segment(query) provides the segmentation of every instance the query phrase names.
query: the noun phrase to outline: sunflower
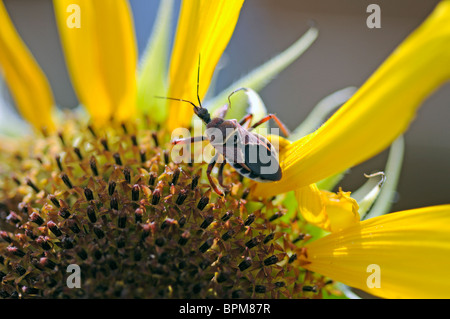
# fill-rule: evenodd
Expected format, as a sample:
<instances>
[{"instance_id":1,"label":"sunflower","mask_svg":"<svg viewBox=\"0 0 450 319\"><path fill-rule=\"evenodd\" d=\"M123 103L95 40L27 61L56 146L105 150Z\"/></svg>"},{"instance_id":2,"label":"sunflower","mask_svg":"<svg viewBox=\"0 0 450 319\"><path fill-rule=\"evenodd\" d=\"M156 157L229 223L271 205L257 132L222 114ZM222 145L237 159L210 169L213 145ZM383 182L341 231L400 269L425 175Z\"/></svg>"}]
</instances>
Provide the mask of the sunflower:
<instances>
[{"instance_id":1,"label":"sunflower","mask_svg":"<svg viewBox=\"0 0 450 319\"><path fill-rule=\"evenodd\" d=\"M16 31L4 6L0 0L0 67L20 114L34 129L31 135L9 126L10 135L0 139L0 294L3 298L120 297L162 298L243 298L254 297L319 298L339 295L340 283L386 298L448 298L449 292L446 271L450 265L450 204L387 214L403 147L401 138L423 100L450 77L450 0L443 0L432 13L388 58L357 92L322 125L321 120L326 117L321 107L287 139L268 135L270 141L278 140L281 180L270 183L250 182L228 166L219 168L225 181L224 194L217 194L205 177L205 163L177 163L171 157L171 133L177 128L195 127L192 105L168 99L155 99L156 95L194 101L205 97L218 62L230 39L237 23L243 0L224 1L184 0L181 5L176 34L169 64L167 60L169 25L173 7L172 1L162 1L153 33L143 58L138 64L132 17L127 1L54 0L54 9L66 61L73 86L82 106L75 111L56 110L48 82ZM233 88L204 101L210 112L219 111L233 89L244 87L254 117L265 115L266 110L257 93L269 80L302 54L317 36L317 28L313 27L284 52L233 84ZM368 184L356 192L331 191L346 171L392 145L386 173L370 174ZM79 267L81 275L80 285L70 286L66 271L75 265Z\"/></svg>"}]
</instances>

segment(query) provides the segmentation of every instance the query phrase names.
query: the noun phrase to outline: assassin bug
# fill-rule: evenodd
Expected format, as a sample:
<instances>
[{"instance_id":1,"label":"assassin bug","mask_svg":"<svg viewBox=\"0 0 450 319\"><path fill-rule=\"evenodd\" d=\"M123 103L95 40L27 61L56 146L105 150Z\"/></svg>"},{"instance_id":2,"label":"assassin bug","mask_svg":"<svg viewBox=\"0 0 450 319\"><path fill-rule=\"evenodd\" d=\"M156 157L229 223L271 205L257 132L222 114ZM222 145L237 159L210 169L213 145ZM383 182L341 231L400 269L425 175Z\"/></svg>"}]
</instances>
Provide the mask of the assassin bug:
<instances>
[{"instance_id":1,"label":"assassin bug","mask_svg":"<svg viewBox=\"0 0 450 319\"><path fill-rule=\"evenodd\" d=\"M251 126L250 125L254 114L249 114L245 116L239 121L235 119L225 119L226 114L231 104L230 97L238 91L249 89L241 88L233 91L228 97L228 103L223 106L216 117L212 118L207 109L202 106L199 92L200 57L197 78L197 98L199 105L187 100L169 97L157 97L189 103L193 106L194 112L206 125L206 136L199 136L181 139L172 140L173 145L197 142L208 140L215 149L217 151L208 166L206 173L211 186L218 195L223 196L223 193L219 189L211 177L211 173L214 167L217 163L220 155L224 158L219 168L218 179L220 186L225 187L223 183L223 169L226 163L230 163L237 172L243 176L258 182L272 182L280 180L282 175L277 152L273 146L266 138L261 135L250 131L273 118L285 136L289 136L289 131L276 115L269 114ZM258 155L261 155L267 159L263 161Z\"/></svg>"}]
</instances>

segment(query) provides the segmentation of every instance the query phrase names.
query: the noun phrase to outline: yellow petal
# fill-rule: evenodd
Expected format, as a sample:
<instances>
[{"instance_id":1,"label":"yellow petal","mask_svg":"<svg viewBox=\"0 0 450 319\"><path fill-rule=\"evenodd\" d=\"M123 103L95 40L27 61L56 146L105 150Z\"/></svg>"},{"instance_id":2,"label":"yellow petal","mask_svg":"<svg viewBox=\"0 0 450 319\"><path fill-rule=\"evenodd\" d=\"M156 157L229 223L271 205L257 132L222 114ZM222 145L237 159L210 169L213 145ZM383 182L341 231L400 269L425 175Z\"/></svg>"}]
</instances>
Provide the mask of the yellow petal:
<instances>
[{"instance_id":1,"label":"yellow petal","mask_svg":"<svg viewBox=\"0 0 450 319\"><path fill-rule=\"evenodd\" d=\"M36 62L26 46L22 41L13 24L2 1L0 0L0 72L4 76L18 109L23 117L38 131L45 130L49 132L53 131L55 128L52 118L52 109L54 102L49 84L44 74Z\"/></svg>"},{"instance_id":2,"label":"yellow petal","mask_svg":"<svg viewBox=\"0 0 450 319\"><path fill-rule=\"evenodd\" d=\"M296 196L300 212L306 221L321 228L330 232L334 232L339 231L359 222L360 218L358 211L358 206L357 201L350 197L350 192L343 192L340 188L338 193L334 193L326 191L322 191L317 188L316 184L312 184L295 191Z\"/></svg>"},{"instance_id":3,"label":"yellow petal","mask_svg":"<svg viewBox=\"0 0 450 319\"><path fill-rule=\"evenodd\" d=\"M111 118L118 121L125 120L135 114L137 53L133 22L128 2L124 0L98 0L94 1L86 0L54 0L55 14L68 68L75 91L80 101L89 111L95 124L100 125ZM79 27L74 24L78 21L80 22Z\"/></svg>"},{"instance_id":4,"label":"yellow petal","mask_svg":"<svg viewBox=\"0 0 450 319\"><path fill-rule=\"evenodd\" d=\"M428 19L399 46L348 102L343 105L325 124L312 134L307 142L301 141L293 143L283 164L283 180L272 185L262 185L255 190L255 194L269 196L295 189L308 185L358 164L382 151L407 129L424 99L428 96L450 77L450 0L445 0L440 3Z\"/></svg>"},{"instance_id":5,"label":"yellow petal","mask_svg":"<svg viewBox=\"0 0 450 319\"><path fill-rule=\"evenodd\" d=\"M302 257L303 267L353 287L358 288L374 295L387 298L450 298L450 278L448 274L450 267L450 205L442 205L394 213L373 218L362 222L339 232L333 233L306 245L308 255Z\"/></svg>"},{"instance_id":6,"label":"yellow petal","mask_svg":"<svg viewBox=\"0 0 450 319\"><path fill-rule=\"evenodd\" d=\"M215 68L233 33L244 0L183 0L171 60L169 75L170 80L169 95L171 97L189 100L197 104L197 76L199 57L201 55L200 75L199 80L200 88L199 92L200 98L204 97L208 88ZM193 113L192 107L188 104L174 101L170 101L168 126L170 130L180 127L189 127Z\"/></svg>"},{"instance_id":7,"label":"yellow petal","mask_svg":"<svg viewBox=\"0 0 450 319\"><path fill-rule=\"evenodd\" d=\"M269 134L266 137L271 144L272 144L279 154L279 162L283 161L284 158L280 156L284 156L286 153L286 149L293 143L287 139L283 137L282 136Z\"/></svg>"}]
</instances>

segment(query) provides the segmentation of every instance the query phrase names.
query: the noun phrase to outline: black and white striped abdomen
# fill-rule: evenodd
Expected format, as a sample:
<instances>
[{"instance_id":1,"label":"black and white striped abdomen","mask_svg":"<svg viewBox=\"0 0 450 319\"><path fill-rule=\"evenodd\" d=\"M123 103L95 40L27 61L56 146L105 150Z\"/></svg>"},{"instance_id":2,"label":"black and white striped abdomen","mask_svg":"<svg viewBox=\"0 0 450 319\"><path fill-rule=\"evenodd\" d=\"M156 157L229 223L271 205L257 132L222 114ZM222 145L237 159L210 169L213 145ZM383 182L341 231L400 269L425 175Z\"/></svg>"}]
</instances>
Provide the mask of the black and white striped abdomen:
<instances>
[{"instance_id":1,"label":"black and white striped abdomen","mask_svg":"<svg viewBox=\"0 0 450 319\"><path fill-rule=\"evenodd\" d=\"M230 163L237 172L243 176L250 179L254 180L254 181L263 183L268 182L272 182L280 180L282 176L281 171L281 169L278 165L278 169L274 173L270 174L264 173L260 173L253 171L247 169L238 163Z\"/></svg>"},{"instance_id":2,"label":"black and white striped abdomen","mask_svg":"<svg viewBox=\"0 0 450 319\"><path fill-rule=\"evenodd\" d=\"M247 178L260 182L272 182L281 180L282 174L279 163L277 151L273 147L266 138L256 134L247 133L244 138L240 138L235 135L232 137L227 138L227 143L217 143L211 142L215 149L221 153L229 164L233 166L238 173Z\"/></svg>"}]
</instances>

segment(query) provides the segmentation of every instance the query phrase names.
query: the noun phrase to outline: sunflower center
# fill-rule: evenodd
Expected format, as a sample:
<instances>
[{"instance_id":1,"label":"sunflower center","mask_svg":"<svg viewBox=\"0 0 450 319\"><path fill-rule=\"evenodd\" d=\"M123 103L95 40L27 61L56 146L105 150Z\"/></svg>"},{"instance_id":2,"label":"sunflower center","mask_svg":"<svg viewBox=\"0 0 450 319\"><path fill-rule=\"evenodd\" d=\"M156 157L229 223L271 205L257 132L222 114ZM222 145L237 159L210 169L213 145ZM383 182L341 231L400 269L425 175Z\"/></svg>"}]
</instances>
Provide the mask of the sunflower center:
<instances>
[{"instance_id":1,"label":"sunflower center","mask_svg":"<svg viewBox=\"0 0 450 319\"><path fill-rule=\"evenodd\" d=\"M282 216L288 211L284 206L268 199L250 201L248 182L226 165L224 172L225 182L229 186L224 197L215 195L204 175L205 164L176 164L171 162L169 136L164 131L152 129L150 124L124 123L101 131L82 124L77 120L69 120L60 134L34 139L26 139L11 152L1 154L0 173L3 181L0 187L0 275L3 279L0 285L1 297L50 297L54 298L69 297L211 298L270 297L319 297L321 290L327 283L322 277L315 277L301 269L297 257L304 253L301 242L309 236L301 231L303 223L297 219L287 220ZM80 266L80 288L68 288L68 265Z\"/></svg>"}]
</instances>

